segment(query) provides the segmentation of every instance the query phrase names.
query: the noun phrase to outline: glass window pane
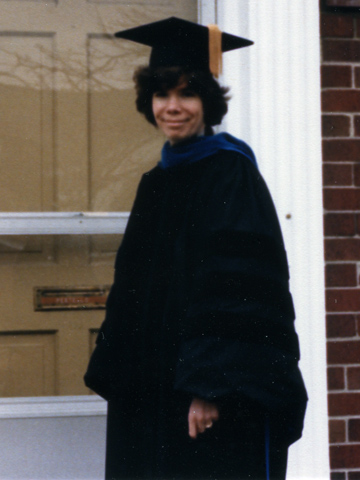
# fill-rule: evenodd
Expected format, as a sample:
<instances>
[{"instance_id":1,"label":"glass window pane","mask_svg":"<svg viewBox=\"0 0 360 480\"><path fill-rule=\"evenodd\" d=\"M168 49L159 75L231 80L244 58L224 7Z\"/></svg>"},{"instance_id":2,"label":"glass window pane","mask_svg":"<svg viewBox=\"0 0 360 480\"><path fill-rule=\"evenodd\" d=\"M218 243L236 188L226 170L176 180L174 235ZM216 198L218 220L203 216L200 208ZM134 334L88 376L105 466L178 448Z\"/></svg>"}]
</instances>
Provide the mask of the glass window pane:
<instances>
[{"instance_id":1,"label":"glass window pane","mask_svg":"<svg viewBox=\"0 0 360 480\"><path fill-rule=\"evenodd\" d=\"M0 212L48 212L127 211L131 208L140 176L158 162L163 138L136 110L132 76L136 66L148 63L149 49L126 41L116 40L112 34L119 30L173 16L197 20L197 0L139 0L135 2L120 0L49 0L13 2L0 0L0 88L1 106L0 129L1 191ZM0 396L76 395L90 393L83 383L83 377L96 334L104 316L104 311L90 307L88 294L95 296L98 288L111 285L115 253L121 240L121 235L1 235L0 240L0 279L2 286L0 309ZM65 308L37 308L36 299L48 306L54 304ZM81 308L73 308L77 301Z\"/></svg>"}]
</instances>

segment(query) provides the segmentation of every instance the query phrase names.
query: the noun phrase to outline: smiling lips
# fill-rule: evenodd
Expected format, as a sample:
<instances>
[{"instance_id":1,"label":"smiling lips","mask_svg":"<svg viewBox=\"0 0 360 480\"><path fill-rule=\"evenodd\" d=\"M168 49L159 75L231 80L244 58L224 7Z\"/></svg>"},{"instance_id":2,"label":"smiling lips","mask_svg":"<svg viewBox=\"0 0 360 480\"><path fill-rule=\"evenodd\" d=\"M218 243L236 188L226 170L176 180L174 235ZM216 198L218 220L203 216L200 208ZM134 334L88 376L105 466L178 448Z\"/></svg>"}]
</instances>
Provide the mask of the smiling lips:
<instances>
[{"instance_id":1,"label":"smiling lips","mask_svg":"<svg viewBox=\"0 0 360 480\"><path fill-rule=\"evenodd\" d=\"M184 120L164 120L162 121L170 127L179 127L184 125L188 120L186 119Z\"/></svg>"}]
</instances>

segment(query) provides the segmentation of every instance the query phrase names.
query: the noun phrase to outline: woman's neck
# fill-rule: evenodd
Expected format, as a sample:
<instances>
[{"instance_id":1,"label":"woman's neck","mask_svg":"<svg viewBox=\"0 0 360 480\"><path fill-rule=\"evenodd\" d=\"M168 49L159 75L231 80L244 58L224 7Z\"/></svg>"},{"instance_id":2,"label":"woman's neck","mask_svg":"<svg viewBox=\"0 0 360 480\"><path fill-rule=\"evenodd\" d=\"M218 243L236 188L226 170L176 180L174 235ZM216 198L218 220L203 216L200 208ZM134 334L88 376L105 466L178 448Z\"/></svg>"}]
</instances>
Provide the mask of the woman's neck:
<instances>
[{"instance_id":1,"label":"woman's neck","mask_svg":"<svg viewBox=\"0 0 360 480\"><path fill-rule=\"evenodd\" d=\"M188 143L195 139L195 138L200 137L205 135L205 126L201 131L196 134L181 140L177 141L171 141L170 139L168 140L171 147L174 147L183 145Z\"/></svg>"}]
</instances>

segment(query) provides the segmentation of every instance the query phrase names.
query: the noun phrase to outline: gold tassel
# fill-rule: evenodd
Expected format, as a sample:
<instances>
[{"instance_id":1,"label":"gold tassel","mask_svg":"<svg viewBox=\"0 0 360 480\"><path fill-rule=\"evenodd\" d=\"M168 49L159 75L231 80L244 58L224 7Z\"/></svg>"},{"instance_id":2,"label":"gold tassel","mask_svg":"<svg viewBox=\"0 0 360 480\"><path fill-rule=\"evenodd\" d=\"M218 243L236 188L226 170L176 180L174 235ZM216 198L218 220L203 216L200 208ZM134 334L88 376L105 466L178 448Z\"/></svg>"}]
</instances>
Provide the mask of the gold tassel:
<instances>
[{"instance_id":1,"label":"gold tassel","mask_svg":"<svg viewBox=\"0 0 360 480\"><path fill-rule=\"evenodd\" d=\"M222 33L217 25L208 25L209 35L209 67L212 74L213 74L217 79L222 71Z\"/></svg>"}]
</instances>

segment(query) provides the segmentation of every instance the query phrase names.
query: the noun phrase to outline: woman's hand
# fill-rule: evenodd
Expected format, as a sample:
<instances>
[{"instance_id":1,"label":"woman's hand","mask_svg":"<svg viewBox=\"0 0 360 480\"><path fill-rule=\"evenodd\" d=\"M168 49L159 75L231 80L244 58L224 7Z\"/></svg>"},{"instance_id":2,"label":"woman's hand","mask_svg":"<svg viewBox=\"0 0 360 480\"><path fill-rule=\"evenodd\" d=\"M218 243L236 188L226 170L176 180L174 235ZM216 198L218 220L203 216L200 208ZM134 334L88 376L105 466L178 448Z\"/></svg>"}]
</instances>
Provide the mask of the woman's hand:
<instances>
[{"instance_id":1,"label":"woman's hand","mask_svg":"<svg viewBox=\"0 0 360 480\"><path fill-rule=\"evenodd\" d=\"M189 430L188 431L190 437L196 439L198 434L204 432L208 428L212 428L213 422L218 420L219 416L219 412L217 407L215 404L207 402L198 398L194 398L189 408L188 421Z\"/></svg>"}]
</instances>

